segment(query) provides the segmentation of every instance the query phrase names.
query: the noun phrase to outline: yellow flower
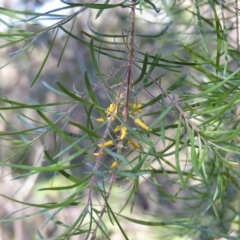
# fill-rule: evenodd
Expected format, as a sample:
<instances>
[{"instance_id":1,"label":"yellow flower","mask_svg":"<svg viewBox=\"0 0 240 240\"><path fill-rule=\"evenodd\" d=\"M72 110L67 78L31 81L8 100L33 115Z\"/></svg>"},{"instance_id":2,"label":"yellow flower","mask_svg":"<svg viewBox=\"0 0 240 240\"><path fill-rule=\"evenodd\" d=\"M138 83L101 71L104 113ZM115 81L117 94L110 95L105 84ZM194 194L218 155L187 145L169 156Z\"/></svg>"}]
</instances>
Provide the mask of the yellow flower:
<instances>
[{"instance_id":1,"label":"yellow flower","mask_svg":"<svg viewBox=\"0 0 240 240\"><path fill-rule=\"evenodd\" d=\"M129 139L128 143L135 148L140 149L139 143L138 145L135 141L134 141L131 139Z\"/></svg>"},{"instance_id":2,"label":"yellow flower","mask_svg":"<svg viewBox=\"0 0 240 240\"><path fill-rule=\"evenodd\" d=\"M136 120L135 118L135 123L145 130L150 131L152 130L144 123L138 118Z\"/></svg>"},{"instance_id":3,"label":"yellow flower","mask_svg":"<svg viewBox=\"0 0 240 240\"><path fill-rule=\"evenodd\" d=\"M94 155L92 156L98 157L100 155L98 154L100 153L96 152L92 154ZM107 154L104 152L102 152L101 156L105 156Z\"/></svg>"},{"instance_id":4,"label":"yellow flower","mask_svg":"<svg viewBox=\"0 0 240 240\"><path fill-rule=\"evenodd\" d=\"M141 103L136 103L138 104L132 103L129 104L132 109L131 114L136 115L138 113L140 113L144 110L141 109L142 105Z\"/></svg>"},{"instance_id":5,"label":"yellow flower","mask_svg":"<svg viewBox=\"0 0 240 240\"><path fill-rule=\"evenodd\" d=\"M122 127L121 129L121 133L120 140L122 140L126 137L127 129L126 127Z\"/></svg>"},{"instance_id":6,"label":"yellow flower","mask_svg":"<svg viewBox=\"0 0 240 240\"><path fill-rule=\"evenodd\" d=\"M121 126L120 125L116 126L116 128L112 131L115 133L119 133L117 132L121 131Z\"/></svg>"},{"instance_id":7,"label":"yellow flower","mask_svg":"<svg viewBox=\"0 0 240 240\"><path fill-rule=\"evenodd\" d=\"M113 103L111 103L109 107L105 110L105 113L108 115L112 115L110 114L114 113L114 115L116 115L118 110L117 106Z\"/></svg>"},{"instance_id":8,"label":"yellow flower","mask_svg":"<svg viewBox=\"0 0 240 240\"><path fill-rule=\"evenodd\" d=\"M114 169L116 169L118 166L119 164L116 160L115 163L114 161L110 167Z\"/></svg>"},{"instance_id":9,"label":"yellow flower","mask_svg":"<svg viewBox=\"0 0 240 240\"><path fill-rule=\"evenodd\" d=\"M106 121L102 118L97 118L96 121L99 122L103 122Z\"/></svg>"},{"instance_id":10,"label":"yellow flower","mask_svg":"<svg viewBox=\"0 0 240 240\"><path fill-rule=\"evenodd\" d=\"M114 144L112 140L110 140L105 142L104 142L103 146L105 147L112 146ZM98 144L98 147L101 147L102 145L103 144Z\"/></svg>"},{"instance_id":11,"label":"yellow flower","mask_svg":"<svg viewBox=\"0 0 240 240\"><path fill-rule=\"evenodd\" d=\"M96 121L101 123L106 121L102 118L98 118L94 120L96 120ZM116 118L112 117L112 121L116 120L114 119ZM108 117L107 120L110 120L110 117Z\"/></svg>"}]
</instances>

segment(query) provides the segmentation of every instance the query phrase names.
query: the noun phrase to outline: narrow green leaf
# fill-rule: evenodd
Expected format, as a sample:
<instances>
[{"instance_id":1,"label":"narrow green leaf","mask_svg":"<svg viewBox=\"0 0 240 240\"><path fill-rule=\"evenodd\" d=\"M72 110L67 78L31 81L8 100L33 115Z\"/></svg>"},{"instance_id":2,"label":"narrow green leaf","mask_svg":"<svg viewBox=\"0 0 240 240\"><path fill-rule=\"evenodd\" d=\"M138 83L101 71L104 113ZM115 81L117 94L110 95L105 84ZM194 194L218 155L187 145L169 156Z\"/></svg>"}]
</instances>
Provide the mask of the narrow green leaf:
<instances>
[{"instance_id":1,"label":"narrow green leaf","mask_svg":"<svg viewBox=\"0 0 240 240\"><path fill-rule=\"evenodd\" d=\"M173 91L179 87L183 84L187 76L185 73L184 75L183 75L167 89L168 92L172 92Z\"/></svg>"},{"instance_id":2,"label":"narrow green leaf","mask_svg":"<svg viewBox=\"0 0 240 240\"><path fill-rule=\"evenodd\" d=\"M80 129L84 132L88 134L90 136L95 137L100 139L103 137L97 134L91 130L84 126L79 123L74 122L70 121L69 120L69 124L70 124Z\"/></svg>"},{"instance_id":3,"label":"narrow green leaf","mask_svg":"<svg viewBox=\"0 0 240 240\"><path fill-rule=\"evenodd\" d=\"M129 165L129 161L125 158L126 157L122 155L114 152L107 148L104 148L104 151L115 159L117 159L124 163L124 164Z\"/></svg>"},{"instance_id":4,"label":"narrow green leaf","mask_svg":"<svg viewBox=\"0 0 240 240\"><path fill-rule=\"evenodd\" d=\"M84 104L88 105L92 105L92 103L81 97L71 92L62 85L61 83L57 82L57 84L62 91L70 97Z\"/></svg>"},{"instance_id":5,"label":"narrow green leaf","mask_svg":"<svg viewBox=\"0 0 240 240\"><path fill-rule=\"evenodd\" d=\"M51 51L54 45L54 43L56 39L58 32L59 28L57 28L55 35L52 41L47 54L44 60L43 61L43 62L39 70L31 84L31 88L37 80L41 73L43 69L43 68L45 65L47 61Z\"/></svg>"},{"instance_id":6,"label":"narrow green leaf","mask_svg":"<svg viewBox=\"0 0 240 240\"><path fill-rule=\"evenodd\" d=\"M28 170L32 171L34 170L38 172L50 172L59 171L63 170L70 169L78 167L81 163L69 165L70 166L62 166L58 164L51 165L46 167L37 167L24 165L16 164L11 164L0 162L0 166L3 166L12 168Z\"/></svg>"},{"instance_id":7,"label":"narrow green leaf","mask_svg":"<svg viewBox=\"0 0 240 240\"><path fill-rule=\"evenodd\" d=\"M201 39L204 47L207 54L208 56L209 54L209 52L205 35L203 28L202 19L199 6L199 0L196 0L195 3L196 10L197 14L198 23L200 34Z\"/></svg>"},{"instance_id":8,"label":"narrow green leaf","mask_svg":"<svg viewBox=\"0 0 240 240\"><path fill-rule=\"evenodd\" d=\"M85 79L85 83L88 91L89 96L92 100L94 104L94 107L99 106L99 103L97 98L95 94L92 89L92 87L90 81L88 77L87 71L86 70L84 75ZM105 119L106 118L104 113L103 112L100 108L97 108L97 110L101 117Z\"/></svg>"},{"instance_id":9,"label":"narrow green leaf","mask_svg":"<svg viewBox=\"0 0 240 240\"><path fill-rule=\"evenodd\" d=\"M59 173L60 173L65 177L71 181L76 182L74 183L79 184L81 181L81 179L75 177L69 174L65 171L64 170L60 170ZM45 156L49 161L52 165L57 165L58 163L54 161L47 150L44 150L44 154Z\"/></svg>"},{"instance_id":10,"label":"narrow green leaf","mask_svg":"<svg viewBox=\"0 0 240 240\"><path fill-rule=\"evenodd\" d=\"M181 184L181 187L184 188L185 188L185 184L186 186L183 176L180 161L180 145L181 131L182 117L180 114L180 117L178 121L178 126L176 134L175 151L175 155L176 169L177 173L178 171L178 176L180 180Z\"/></svg>"},{"instance_id":11,"label":"narrow green leaf","mask_svg":"<svg viewBox=\"0 0 240 240\"><path fill-rule=\"evenodd\" d=\"M141 81L143 78L145 76L148 63L148 53L146 53L144 58L142 68L141 68L142 70L140 76L136 79L132 85L132 87Z\"/></svg>"},{"instance_id":12,"label":"narrow green leaf","mask_svg":"<svg viewBox=\"0 0 240 240\"><path fill-rule=\"evenodd\" d=\"M153 121L149 127L151 128L161 121L161 122L164 121L165 116L171 111L174 106L173 105L169 105L169 107L165 108L163 108L163 110L158 118L157 118ZM162 102L162 106L164 106L164 102Z\"/></svg>"},{"instance_id":13,"label":"narrow green leaf","mask_svg":"<svg viewBox=\"0 0 240 240\"><path fill-rule=\"evenodd\" d=\"M105 8L104 9L100 9L97 13L95 19L99 18L102 13L103 12ZM103 3L107 5L108 5L110 1L111 0L107 0Z\"/></svg>"},{"instance_id":14,"label":"narrow green leaf","mask_svg":"<svg viewBox=\"0 0 240 240\"><path fill-rule=\"evenodd\" d=\"M42 81L42 84L48 89L58 95L66 97L70 97L68 95L61 92L52 87L47 83L44 81Z\"/></svg>"},{"instance_id":15,"label":"narrow green leaf","mask_svg":"<svg viewBox=\"0 0 240 240\"><path fill-rule=\"evenodd\" d=\"M172 14L170 9L168 5L165 0L161 0L162 6L163 4L164 9L166 12L168 16L171 20L172 21L174 21L174 17L173 14Z\"/></svg>"},{"instance_id":16,"label":"narrow green leaf","mask_svg":"<svg viewBox=\"0 0 240 240\"><path fill-rule=\"evenodd\" d=\"M88 112L85 105L84 108L85 106L85 110L87 113L87 128L92 129L90 130L94 130L94 126L92 122L92 118L91 120L92 116L92 112L94 105L92 105L89 109L89 110Z\"/></svg>"},{"instance_id":17,"label":"narrow green leaf","mask_svg":"<svg viewBox=\"0 0 240 240\"><path fill-rule=\"evenodd\" d=\"M186 223L184 222L186 221L166 221L160 222L146 221L130 218L119 214L119 216L131 222L142 225L149 226L166 226L170 225L179 226L186 228L193 229L204 232L212 234L218 236L223 237L227 239L234 240L239 240L239 238L238 237L230 236L229 234L225 234L218 231L215 231L209 228L205 227L200 227L197 225Z\"/></svg>"},{"instance_id":18,"label":"narrow green leaf","mask_svg":"<svg viewBox=\"0 0 240 240\"><path fill-rule=\"evenodd\" d=\"M153 4L154 3L149 0L143 0L154 8L153 9L157 12L155 13L159 13L160 11L160 7L159 9ZM141 5L142 0L140 2Z\"/></svg>"},{"instance_id":19,"label":"narrow green leaf","mask_svg":"<svg viewBox=\"0 0 240 240\"><path fill-rule=\"evenodd\" d=\"M105 203L107 207L107 209L111 214L113 218L117 224L119 228L126 240L128 240L128 238L124 230L120 224L117 218L115 213L113 212L111 207L110 206L108 202L108 199L107 199L103 197L105 201Z\"/></svg>"},{"instance_id":20,"label":"narrow green leaf","mask_svg":"<svg viewBox=\"0 0 240 240\"><path fill-rule=\"evenodd\" d=\"M196 152L195 137L195 133L193 129L191 129L189 125L187 125L187 129L190 142L190 154L191 160L195 174L201 178L202 177L198 169L199 159L199 157L197 153Z\"/></svg>"},{"instance_id":21,"label":"narrow green leaf","mask_svg":"<svg viewBox=\"0 0 240 240\"><path fill-rule=\"evenodd\" d=\"M144 37L149 39L152 38L158 38L164 35L172 23L172 21L170 21L164 28L164 29L160 31L162 32L153 35L143 34L136 34L136 36L140 37Z\"/></svg>"},{"instance_id":22,"label":"narrow green leaf","mask_svg":"<svg viewBox=\"0 0 240 240\"><path fill-rule=\"evenodd\" d=\"M64 45L59 58L57 66L58 68L60 65L60 63L61 61L65 50L70 37L70 35L67 35L67 38ZM71 34L75 23L76 17L74 17L72 25L70 30Z\"/></svg>"},{"instance_id":23,"label":"narrow green leaf","mask_svg":"<svg viewBox=\"0 0 240 240\"><path fill-rule=\"evenodd\" d=\"M93 64L97 72L99 77L102 78L103 75L100 70L98 66L98 65L97 61L95 57L95 53L93 52L95 52L94 48L93 39L91 39L90 44L90 53L92 61Z\"/></svg>"},{"instance_id":24,"label":"narrow green leaf","mask_svg":"<svg viewBox=\"0 0 240 240\"><path fill-rule=\"evenodd\" d=\"M127 5L125 5L123 4L127 1L120 2L119 4L107 4L103 3L105 4L91 3L71 3L67 1L63 0L59 0L65 4L76 7L78 6L79 7L85 7L95 9L109 9L119 7L128 7L132 6L131 4ZM135 4L136 6L136 3Z\"/></svg>"},{"instance_id":25,"label":"narrow green leaf","mask_svg":"<svg viewBox=\"0 0 240 240\"><path fill-rule=\"evenodd\" d=\"M226 82L233 78L233 76L235 76L240 70L240 68L238 68L238 69L221 81L220 79L219 83L216 84L206 90L201 92L202 93L195 94L189 97L186 98L188 99L192 99L206 96L206 94L212 92L217 89L224 85Z\"/></svg>"}]
</instances>

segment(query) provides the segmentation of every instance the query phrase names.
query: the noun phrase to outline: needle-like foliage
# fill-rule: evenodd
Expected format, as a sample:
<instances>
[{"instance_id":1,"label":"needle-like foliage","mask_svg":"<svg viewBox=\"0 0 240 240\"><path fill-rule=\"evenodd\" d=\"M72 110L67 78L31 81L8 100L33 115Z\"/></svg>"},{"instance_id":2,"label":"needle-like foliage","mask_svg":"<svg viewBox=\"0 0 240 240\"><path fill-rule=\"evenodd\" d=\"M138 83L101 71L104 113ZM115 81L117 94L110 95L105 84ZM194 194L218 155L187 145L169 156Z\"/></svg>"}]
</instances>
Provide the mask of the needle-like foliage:
<instances>
[{"instance_id":1,"label":"needle-like foliage","mask_svg":"<svg viewBox=\"0 0 240 240\"><path fill-rule=\"evenodd\" d=\"M0 133L1 152L2 186L7 185L10 180L17 183L10 193L1 188L0 195L9 202L20 205L1 217L2 226L10 222L44 217L44 221L32 223L35 239L142 239L240 239L239 170L240 143L238 143L240 130L239 121L240 83L238 6L222 0L168 1L133 0L129 1L61 1L66 6L43 13L0 8L0 14L9 20L0 19L5 28L0 34L2 41L0 50L12 52L1 68L14 64L20 67L27 64L32 56L38 58L38 69L27 69L31 74L30 89L46 89L40 94L51 93L56 101L45 101L34 98L18 100L11 99L5 90L1 90L0 116L3 127ZM73 53L73 58L79 60L70 75L64 76L70 49ZM52 81L42 81L49 63L51 67ZM58 58L53 68L50 60L53 55ZM62 69L61 80L54 74ZM44 20L55 22L44 26ZM44 230L54 226L54 232ZM40 44L48 46L39 51ZM17 116L17 123L9 116ZM35 182L29 189L28 182ZM69 10L67 14L62 14L63 10ZM41 56L33 55L37 51ZM18 91L17 85L13 88Z\"/></svg>"}]
</instances>

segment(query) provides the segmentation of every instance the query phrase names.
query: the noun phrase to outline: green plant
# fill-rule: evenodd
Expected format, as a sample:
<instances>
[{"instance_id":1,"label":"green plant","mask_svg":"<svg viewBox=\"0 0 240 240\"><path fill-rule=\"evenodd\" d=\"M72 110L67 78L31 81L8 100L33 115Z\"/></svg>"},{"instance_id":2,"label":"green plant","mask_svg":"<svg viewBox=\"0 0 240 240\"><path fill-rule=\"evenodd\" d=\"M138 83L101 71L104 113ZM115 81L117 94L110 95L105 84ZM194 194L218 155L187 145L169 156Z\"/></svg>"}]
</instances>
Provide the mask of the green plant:
<instances>
[{"instance_id":1,"label":"green plant","mask_svg":"<svg viewBox=\"0 0 240 240\"><path fill-rule=\"evenodd\" d=\"M130 230L125 230L126 222L154 228L154 232L149 238L163 236L170 239L177 236L186 239L239 239L239 207L237 203L239 192L238 182L239 132L238 116L239 100L239 66L234 68L238 64L239 48L231 37L232 31L239 31L232 21L236 18L234 5L226 6L224 1L173 2L168 5L165 1L157 2L147 0L99 3L95 1L91 3L71 3L61 0L67 6L43 14L26 11L20 11L1 8L1 14L19 21L23 27L0 20L10 31L0 35L7 42L1 45L1 49L8 48L22 44L7 63L11 63L36 47L39 41L49 34L53 34L48 50L31 84L32 89L37 83L57 41L60 32L67 35L58 58L58 66L63 66L65 54L70 47L67 43L73 39L89 49L90 59L86 58L86 64L91 63L85 72L81 72L82 88L80 93L75 87L71 91L66 81L56 81L56 87L43 81L44 88L62 99L54 102L37 103L30 99L30 104L9 99L2 90L1 104L1 119L9 129L1 132L2 148L3 156L0 164L3 169L12 169L11 175L14 181L31 179L35 175L40 177L36 180L32 201L15 197L20 189L12 195L0 194L6 199L30 207L30 212L14 218L19 209L1 219L2 224L44 214L46 219L43 228L52 223L59 231L53 235L37 230L38 239L70 239L76 236L86 239L112 239L112 234L117 231L121 234L121 239L137 239ZM88 29L79 31L75 26L82 14L90 10L95 19L104 19L97 31L92 25L91 16L86 20ZM115 28L105 20L110 10L118 21L122 18L128 18L128 29L119 24ZM4 112L11 110L17 111L20 121L27 129L18 129ZM35 146L41 144L43 147L36 165L30 163L29 159ZM160 22L144 25L142 18L146 14L160 14ZM59 20L49 27L33 25L42 17ZM74 207L75 217L68 216L68 221L63 221L59 215L63 212L68 213ZM148 206L145 211L141 211L137 202L142 197ZM60 15L59 10L72 9L72 13L68 15ZM145 28L141 26L153 26L160 31L151 33L151 27ZM164 216L163 209L175 206L175 211L170 209ZM125 189L120 195L117 191L119 184ZM58 196L50 201L52 192L57 192ZM41 201L45 193L49 197L47 202ZM49 172L51 173L51 184L46 180ZM148 44L155 46L147 52ZM32 115L26 113L25 109L32 110ZM145 187L152 189L144 192ZM21 189L26 188L22 182ZM165 184L161 184L164 178Z\"/></svg>"}]
</instances>

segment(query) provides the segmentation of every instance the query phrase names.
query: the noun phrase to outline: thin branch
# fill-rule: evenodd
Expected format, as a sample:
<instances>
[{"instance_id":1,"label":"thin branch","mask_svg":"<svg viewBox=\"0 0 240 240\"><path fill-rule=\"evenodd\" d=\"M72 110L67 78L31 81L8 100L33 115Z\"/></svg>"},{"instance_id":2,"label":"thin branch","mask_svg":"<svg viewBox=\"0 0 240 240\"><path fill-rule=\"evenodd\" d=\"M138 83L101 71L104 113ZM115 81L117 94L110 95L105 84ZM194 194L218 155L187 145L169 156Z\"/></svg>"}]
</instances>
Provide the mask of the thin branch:
<instances>
[{"instance_id":1,"label":"thin branch","mask_svg":"<svg viewBox=\"0 0 240 240\"><path fill-rule=\"evenodd\" d=\"M127 82L127 88L125 98L125 103L124 108L122 113L123 117L123 119L126 123L128 116L128 108L129 104L130 94L131 85L133 77L133 73L134 51L134 42L135 20L135 9L134 0L132 0L133 5L131 7L131 26L129 31L130 37L128 61L128 65L126 73L124 77L123 78L122 84L118 93L117 99L114 104L115 104L115 108L119 105L123 91L125 82ZM91 182L90 186L90 192L89 199L90 201L90 197L96 177L96 172L98 169L100 162L101 156L102 150L103 152L104 144L105 140L108 135L110 127L112 123L113 116L115 111L115 109L114 109L110 117L110 119L107 125L105 132L104 131L103 141L99 150L99 156L97 160L97 162L94 169L94 175ZM97 233L98 227L106 210L106 201L108 201L114 183L116 178L116 174L117 173L113 172L110 182L108 193L106 197L105 202L103 206L99 217L98 222L92 234L91 240L95 239ZM119 140L118 143L117 151L118 155L121 152L123 140Z\"/></svg>"}]
</instances>

